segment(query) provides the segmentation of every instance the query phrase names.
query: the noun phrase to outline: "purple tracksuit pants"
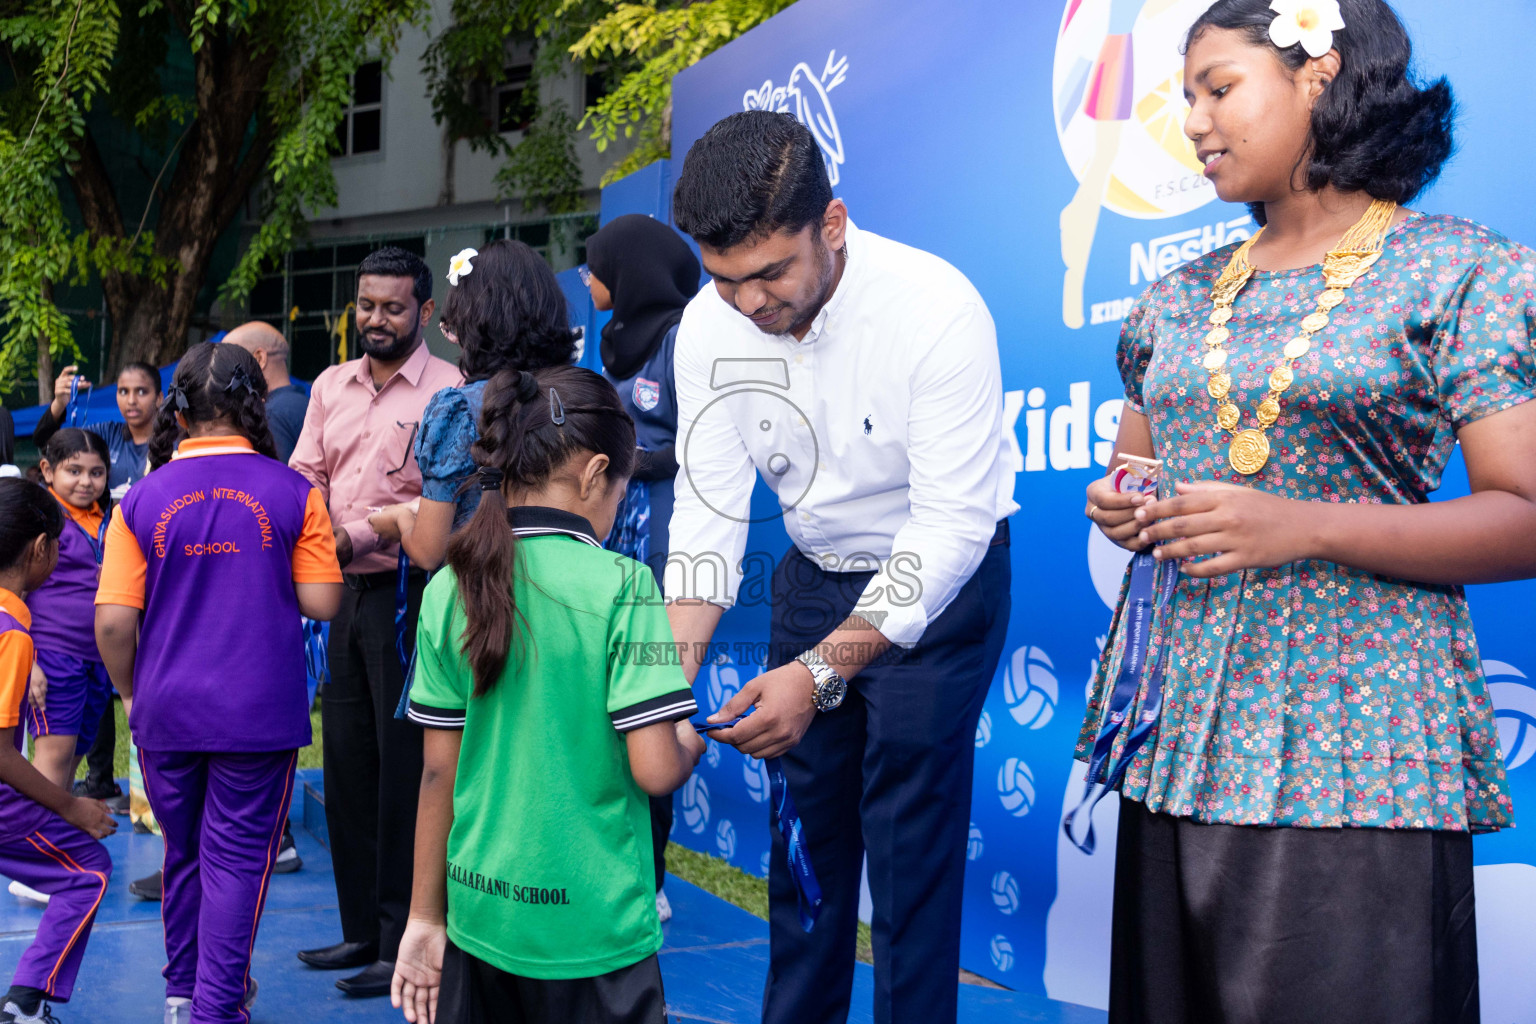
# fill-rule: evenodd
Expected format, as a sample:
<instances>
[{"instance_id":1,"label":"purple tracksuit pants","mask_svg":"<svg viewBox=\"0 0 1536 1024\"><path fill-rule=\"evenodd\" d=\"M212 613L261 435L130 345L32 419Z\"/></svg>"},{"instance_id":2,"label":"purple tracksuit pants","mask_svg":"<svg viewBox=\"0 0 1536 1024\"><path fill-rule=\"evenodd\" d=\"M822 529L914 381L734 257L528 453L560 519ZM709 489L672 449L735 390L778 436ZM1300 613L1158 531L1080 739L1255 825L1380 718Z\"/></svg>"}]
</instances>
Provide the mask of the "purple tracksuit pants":
<instances>
[{"instance_id":1,"label":"purple tracksuit pants","mask_svg":"<svg viewBox=\"0 0 1536 1024\"><path fill-rule=\"evenodd\" d=\"M245 753L147 751L138 750L148 798L165 840L162 911L168 962L163 972L168 997L191 998L191 1024L248 1024L250 1014L242 1008L257 929L291 801L297 751Z\"/></svg>"},{"instance_id":2,"label":"purple tracksuit pants","mask_svg":"<svg viewBox=\"0 0 1536 1024\"><path fill-rule=\"evenodd\" d=\"M57 816L50 815L31 832L0 837L0 874L51 896L33 941L21 958L12 983L41 990L57 1003L69 1000L98 907L107 890L113 864L103 844Z\"/></svg>"}]
</instances>

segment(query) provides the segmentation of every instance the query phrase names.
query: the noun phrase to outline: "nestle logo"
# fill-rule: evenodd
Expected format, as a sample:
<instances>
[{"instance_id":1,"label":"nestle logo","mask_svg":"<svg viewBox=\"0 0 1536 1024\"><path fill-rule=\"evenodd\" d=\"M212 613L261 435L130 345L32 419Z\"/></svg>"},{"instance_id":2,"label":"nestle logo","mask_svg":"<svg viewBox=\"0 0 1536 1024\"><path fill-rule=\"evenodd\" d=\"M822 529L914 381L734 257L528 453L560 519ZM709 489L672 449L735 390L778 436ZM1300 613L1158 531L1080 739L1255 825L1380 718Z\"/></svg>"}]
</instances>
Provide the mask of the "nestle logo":
<instances>
[{"instance_id":1,"label":"nestle logo","mask_svg":"<svg viewBox=\"0 0 1536 1024\"><path fill-rule=\"evenodd\" d=\"M1154 239L1144 245L1133 242L1130 253L1130 283L1134 285L1158 280L1179 267L1225 245L1250 238L1254 232L1255 224L1249 215L1229 221L1192 229Z\"/></svg>"}]
</instances>

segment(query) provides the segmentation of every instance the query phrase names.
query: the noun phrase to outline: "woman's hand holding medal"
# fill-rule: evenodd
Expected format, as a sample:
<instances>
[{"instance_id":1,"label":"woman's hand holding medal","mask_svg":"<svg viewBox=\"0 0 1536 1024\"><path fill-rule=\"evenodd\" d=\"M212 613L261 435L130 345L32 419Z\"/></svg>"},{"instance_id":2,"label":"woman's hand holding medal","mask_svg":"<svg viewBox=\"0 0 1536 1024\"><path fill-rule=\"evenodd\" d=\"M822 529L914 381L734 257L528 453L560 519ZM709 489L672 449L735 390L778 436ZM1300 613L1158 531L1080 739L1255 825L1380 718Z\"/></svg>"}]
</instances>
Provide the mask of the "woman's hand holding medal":
<instances>
[{"instance_id":1,"label":"woman's hand holding medal","mask_svg":"<svg viewBox=\"0 0 1536 1024\"><path fill-rule=\"evenodd\" d=\"M1175 497L1141 503L1130 513L1137 528L1135 550L1157 543L1154 556L1160 560L1179 560L1182 573L1195 578L1211 578L1250 568L1269 568L1310 557L1315 547L1306 542L1317 516L1308 514L1305 504L1255 489L1212 481L1178 482Z\"/></svg>"}]
</instances>

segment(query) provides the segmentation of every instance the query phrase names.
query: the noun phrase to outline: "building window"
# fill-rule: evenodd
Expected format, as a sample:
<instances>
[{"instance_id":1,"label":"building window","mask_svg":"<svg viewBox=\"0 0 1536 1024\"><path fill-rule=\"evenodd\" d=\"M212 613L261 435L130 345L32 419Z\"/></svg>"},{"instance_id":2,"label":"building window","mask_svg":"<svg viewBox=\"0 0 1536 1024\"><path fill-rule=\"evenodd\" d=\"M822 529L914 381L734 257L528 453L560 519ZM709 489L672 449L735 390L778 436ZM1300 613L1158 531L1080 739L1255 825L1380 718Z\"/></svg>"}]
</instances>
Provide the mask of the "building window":
<instances>
[{"instance_id":1,"label":"building window","mask_svg":"<svg viewBox=\"0 0 1536 1024\"><path fill-rule=\"evenodd\" d=\"M609 80L610 76L607 68L602 68L586 75L584 81L584 107L588 109L594 106L611 92Z\"/></svg>"},{"instance_id":2,"label":"building window","mask_svg":"<svg viewBox=\"0 0 1536 1024\"><path fill-rule=\"evenodd\" d=\"M332 244L319 243L288 252L276 271L258 280L249 300L250 317L267 321L283 329L291 344L290 368L294 376L307 381L340 359L338 324L345 320L348 343L346 358L358 358L354 317L348 306L356 301L356 267L370 252L389 244L425 257L425 240L421 235L372 241Z\"/></svg>"},{"instance_id":3,"label":"building window","mask_svg":"<svg viewBox=\"0 0 1536 1024\"><path fill-rule=\"evenodd\" d=\"M498 132L526 131L537 111L537 98L531 84L533 69L532 64L519 64L505 67L503 82L497 85L495 95L495 117Z\"/></svg>"},{"instance_id":4,"label":"building window","mask_svg":"<svg viewBox=\"0 0 1536 1024\"><path fill-rule=\"evenodd\" d=\"M353 99L336 128L336 152L339 156L380 152L382 140L382 62L374 61L360 66L351 78Z\"/></svg>"}]
</instances>

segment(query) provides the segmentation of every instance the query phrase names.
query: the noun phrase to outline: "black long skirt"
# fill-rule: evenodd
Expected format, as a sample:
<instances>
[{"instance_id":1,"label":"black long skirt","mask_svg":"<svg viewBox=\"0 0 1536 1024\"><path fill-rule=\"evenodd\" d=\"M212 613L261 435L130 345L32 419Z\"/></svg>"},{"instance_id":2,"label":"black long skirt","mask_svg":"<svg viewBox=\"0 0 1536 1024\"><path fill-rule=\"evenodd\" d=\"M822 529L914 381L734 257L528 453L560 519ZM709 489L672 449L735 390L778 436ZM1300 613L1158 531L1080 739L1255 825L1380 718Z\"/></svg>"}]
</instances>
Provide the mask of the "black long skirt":
<instances>
[{"instance_id":1,"label":"black long skirt","mask_svg":"<svg viewBox=\"0 0 1536 1024\"><path fill-rule=\"evenodd\" d=\"M1117 839L1109 1020L1116 1024L1478 1024L1479 1006L1472 848L1470 834L1419 830L1272 828L1199 823L1149 811L1141 804L1122 799Z\"/></svg>"}]
</instances>

